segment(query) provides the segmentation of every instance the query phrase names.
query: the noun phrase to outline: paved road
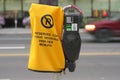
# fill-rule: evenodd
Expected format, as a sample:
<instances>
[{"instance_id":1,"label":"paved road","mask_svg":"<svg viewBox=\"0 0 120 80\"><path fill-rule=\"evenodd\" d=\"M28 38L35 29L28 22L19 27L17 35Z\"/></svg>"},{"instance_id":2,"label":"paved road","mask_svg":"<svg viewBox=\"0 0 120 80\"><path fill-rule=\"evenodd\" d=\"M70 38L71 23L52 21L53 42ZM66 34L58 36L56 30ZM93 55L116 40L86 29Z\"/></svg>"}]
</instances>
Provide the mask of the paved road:
<instances>
[{"instance_id":1,"label":"paved road","mask_svg":"<svg viewBox=\"0 0 120 80\"><path fill-rule=\"evenodd\" d=\"M120 66L120 56L80 56L79 60L77 62L77 66L76 71L72 73L66 72L66 75L63 75L61 80L119 80L120 78L119 73L120 75L120 68L119 70ZM55 77L56 74L51 73L51 74L46 73L42 73L30 71L27 70L28 57L26 56L9 57L11 56L7 57L0 57L0 80L56 80Z\"/></svg>"},{"instance_id":2,"label":"paved road","mask_svg":"<svg viewBox=\"0 0 120 80\"><path fill-rule=\"evenodd\" d=\"M97 80L119 80L120 78L119 74L120 74L120 52L120 43L118 40L117 42L113 41L109 43L100 43L94 42L93 38L87 34L81 34L82 41L81 54L79 59L77 62L77 67L75 72L73 73L69 73L67 70L67 74L62 76L62 78L61 80ZM28 58L30 42L31 37L30 34L20 35L22 34L5 34L7 35L1 34L0 37L0 80L56 80L55 77L56 74L50 74L40 73L29 71L27 69Z\"/></svg>"},{"instance_id":3,"label":"paved road","mask_svg":"<svg viewBox=\"0 0 120 80\"><path fill-rule=\"evenodd\" d=\"M113 55L119 55L120 53L120 40L114 41L107 43L101 43L95 42L93 38L88 34L84 33L81 33L82 44L81 51L81 55L110 55L108 54ZM8 34L10 35L6 34L1 34L0 37L0 53L4 53L2 54L7 53L5 54L10 53L21 53L28 54L29 52L30 45L31 35L29 34Z\"/></svg>"}]
</instances>

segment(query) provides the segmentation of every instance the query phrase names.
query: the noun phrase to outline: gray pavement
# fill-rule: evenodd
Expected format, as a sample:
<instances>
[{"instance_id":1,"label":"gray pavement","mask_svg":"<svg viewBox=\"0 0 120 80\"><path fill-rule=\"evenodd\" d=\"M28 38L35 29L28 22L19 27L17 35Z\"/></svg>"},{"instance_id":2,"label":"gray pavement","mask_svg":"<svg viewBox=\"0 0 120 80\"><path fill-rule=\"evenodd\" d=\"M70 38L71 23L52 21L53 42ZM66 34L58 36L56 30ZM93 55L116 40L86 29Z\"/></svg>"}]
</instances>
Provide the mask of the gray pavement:
<instances>
[{"instance_id":1,"label":"gray pavement","mask_svg":"<svg viewBox=\"0 0 120 80\"><path fill-rule=\"evenodd\" d=\"M25 53L27 55L28 52L29 54L29 49L31 37L31 29L29 28L12 28L8 29L0 29L0 50L1 48L0 52L3 53L9 53L7 52L16 53L14 52ZM81 41L82 39L81 53L79 54L84 55L120 55L119 44L120 44L118 40L118 42L113 42L115 41L108 43L99 43L95 42L93 38L90 34L86 33L84 29L80 29ZM16 49L16 47L19 48L21 49ZM13 50L14 47L16 51ZM6 34L10 34L11 35L6 35ZM4 50L2 49L5 48Z\"/></svg>"}]
</instances>

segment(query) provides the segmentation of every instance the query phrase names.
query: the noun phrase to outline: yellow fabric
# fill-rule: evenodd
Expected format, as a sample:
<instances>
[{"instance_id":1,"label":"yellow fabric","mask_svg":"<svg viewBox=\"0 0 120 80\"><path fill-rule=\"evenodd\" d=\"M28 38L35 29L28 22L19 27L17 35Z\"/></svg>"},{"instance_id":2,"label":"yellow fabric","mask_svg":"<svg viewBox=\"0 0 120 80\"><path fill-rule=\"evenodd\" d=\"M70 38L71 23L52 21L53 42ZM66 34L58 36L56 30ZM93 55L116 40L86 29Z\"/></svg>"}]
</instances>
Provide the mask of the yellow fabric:
<instances>
[{"instance_id":1,"label":"yellow fabric","mask_svg":"<svg viewBox=\"0 0 120 80\"><path fill-rule=\"evenodd\" d=\"M45 5L39 4L32 4L29 11L30 13L30 20L31 24L32 36L30 52L28 65L28 69L39 71L48 71L57 72L62 71L65 67L65 60L63 51L61 41L62 33L63 23L64 13L62 9L63 8L58 7Z\"/></svg>"}]
</instances>

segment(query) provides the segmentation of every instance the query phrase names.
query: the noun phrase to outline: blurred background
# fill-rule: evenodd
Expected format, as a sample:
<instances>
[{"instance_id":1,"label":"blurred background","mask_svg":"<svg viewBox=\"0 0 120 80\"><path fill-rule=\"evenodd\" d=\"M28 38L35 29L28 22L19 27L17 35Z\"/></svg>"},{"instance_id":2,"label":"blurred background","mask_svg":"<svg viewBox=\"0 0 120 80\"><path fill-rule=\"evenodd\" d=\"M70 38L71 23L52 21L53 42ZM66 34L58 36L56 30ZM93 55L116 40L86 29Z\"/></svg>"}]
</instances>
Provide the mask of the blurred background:
<instances>
[{"instance_id":1,"label":"blurred background","mask_svg":"<svg viewBox=\"0 0 120 80\"><path fill-rule=\"evenodd\" d=\"M79 59L77 61L76 69L74 73L69 73L67 69L66 74L67 75L62 75L61 80L114 80L119 80L120 78L120 0L0 0L0 80L51 80L55 79L56 80L55 75L57 74L53 73L52 74L46 73L48 74L42 73L29 71L27 68L29 51L30 50L31 34L30 24L29 13L29 9L32 3L41 3L50 5L59 6L63 7L72 4L77 5L83 12L83 21L79 27L79 32L81 37L82 43Z\"/></svg>"},{"instance_id":2,"label":"blurred background","mask_svg":"<svg viewBox=\"0 0 120 80\"><path fill-rule=\"evenodd\" d=\"M83 10L84 18L84 23L88 23L89 22L94 21L105 18L106 17L112 16L116 16L116 15L120 14L120 3L119 5L120 1L118 0L50 0L46 1L42 0L0 0L0 18L3 17L4 21L4 22L0 22L0 23L2 26L2 28L15 28L13 27L21 28L25 28L26 24L27 26L27 20L29 20L25 18L29 17L29 15L28 11L31 4L32 3L37 3L44 2L42 3L57 5L63 7L70 4L74 4L81 8L82 12ZM24 19L24 23L23 21ZM83 27L82 25L81 27ZM0 20L1 21L1 18Z\"/></svg>"}]
</instances>

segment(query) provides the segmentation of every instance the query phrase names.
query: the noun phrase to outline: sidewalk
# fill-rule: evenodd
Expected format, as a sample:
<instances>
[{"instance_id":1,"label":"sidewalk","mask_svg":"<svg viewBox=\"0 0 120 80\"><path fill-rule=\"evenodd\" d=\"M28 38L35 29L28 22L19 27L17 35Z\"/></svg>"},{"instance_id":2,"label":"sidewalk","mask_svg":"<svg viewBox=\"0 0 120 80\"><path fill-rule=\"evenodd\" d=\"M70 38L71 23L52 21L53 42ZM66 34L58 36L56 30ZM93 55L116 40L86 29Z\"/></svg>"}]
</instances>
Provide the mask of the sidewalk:
<instances>
[{"instance_id":1,"label":"sidewalk","mask_svg":"<svg viewBox=\"0 0 120 80\"><path fill-rule=\"evenodd\" d=\"M3 29L0 29L0 34L31 34L31 32L30 28L7 28Z\"/></svg>"}]
</instances>

